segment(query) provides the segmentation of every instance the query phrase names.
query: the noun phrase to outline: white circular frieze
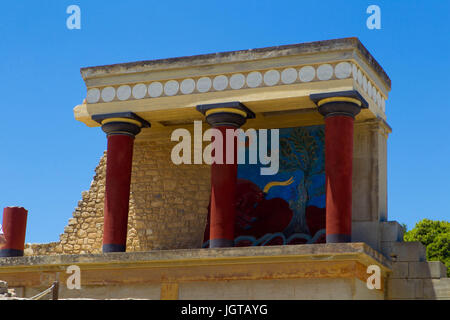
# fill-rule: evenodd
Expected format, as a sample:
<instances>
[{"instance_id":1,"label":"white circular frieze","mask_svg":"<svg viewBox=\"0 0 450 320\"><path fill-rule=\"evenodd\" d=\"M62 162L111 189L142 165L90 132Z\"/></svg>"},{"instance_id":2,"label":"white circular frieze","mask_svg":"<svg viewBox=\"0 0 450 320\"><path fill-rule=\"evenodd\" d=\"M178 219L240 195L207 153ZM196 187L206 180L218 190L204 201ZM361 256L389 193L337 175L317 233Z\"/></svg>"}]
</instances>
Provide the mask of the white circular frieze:
<instances>
[{"instance_id":1,"label":"white circular frieze","mask_svg":"<svg viewBox=\"0 0 450 320\"><path fill-rule=\"evenodd\" d=\"M351 75L352 71L352 66L347 62L340 62L342 63L338 63L335 67L335 72L336 78L340 79L344 79L349 77Z\"/></svg>"},{"instance_id":2,"label":"white circular frieze","mask_svg":"<svg viewBox=\"0 0 450 320\"><path fill-rule=\"evenodd\" d=\"M112 87L107 87L103 89L101 93L101 96L104 102L109 102L113 100L115 96L115 89Z\"/></svg>"},{"instance_id":3,"label":"white circular frieze","mask_svg":"<svg viewBox=\"0 0 450 320\"><path fill-rule=\"evenodd\" d=\"M213 81L213 86L215 90L220 91L221 91L227 88L228 84L228 79L227 77L223 75L218 75L220 76L216 76Z\"/></svg>"},{"instance_id":4,"label":"white circular frieze","mask_svg":"<svg viewBox=\"0 0 450 320\"><path fill-rule=\"evenodd\" d=\"M198 78L197 85L197 89L198 91L203 93L209 91L211 87L212 83L211 84L211 79L207 77L203 77L199 79Z\"/></svg>"},{"instance_id":5,"label":"white circular frieze","mask_svg":"<svg viewBox=\"0 0 450 320\"><path fill-rule=\"evenodd\" d=\"M372 98L373 92L373 88L371 83L369 81L368 86L368 94L370 98Z\"/></svg>"},{"instance_id":6,"label":"white circular frieze","mask_svg":"<svg viewBox=\"0 0 450 320\"><path fill-rule=\"evenodd\" d=\"M260 72L255 71L248 74L247 77L246 84L247 82L248 87L254 88L260 86L262 82L262 76Z\"/></svg>"},{"instance_id":7,"label":"white circular frieze","mask_svg":"<svg viewBox=\"0 0 450 320\"><path fill-rule=\"evenodd\" d=\"M357 81L360 86L362 86L362 73L360 69L358 69L357 74Z\"/></svg>"},{"instance_id":8,"label":"white circular frieze","mask_svg":"<svg viewBox=\"0 0 450 320\"><path fill-rule=\"evenodd\" d=\"M146 85L141 83L134 86L132 90L132 94L135 99L140 99L144 98L147 92L147 87Z\"/></svg>"},{"instance_id":9,"label":"white circular frieze","mask_svg":"<svg viewBox=\"0 0 450 320\"><path fill-rule=\"evenodd\" d=\"M194 80L189 78L190 79L184 79L181 83L180 89L183 94L188 94L192 93L195 89L195 82Z\"/></svg>"},{"instance_id":10,"label":"white circular frieze","mask_svg":"<svg viewBox=\"0 0 450 320\"><path fill-rule=\"evenodd\" d=\"M352 75L354 80L356 81L357 79L357 75L358 69L354 63L352 66Z\"/></svg>"},{"instance_id":11,"label":"white circular frieze","mask_svg":"<svg viewBox=\"0 0 450 320\"><path fill-rule=\"evenodd\" d=\"M299 77L300 81L305 82L309 82L313 80L315 76L316 72L315 73L315 68L311 66L303 66L299 71Z\"/></svg>"},{"instance_id":12,"label":"white circular frieze","mask_svg":"<svg viewBox=\"0 0 450 320\"><path fill-rule=\"evenodd\" d=\"M235 74L231 76L230 81L230 87L233 89L240 89L244 86L245 82L245 76L242 74Z\"/></svg>"},{"instance_id":13,"label":"white circular frieze","mask_svg":"<svg viewBox=\"0 0 450 320\"><path fill-rule=\"evenodd\" d=\"M328 80L332 78L333 74L333 67L329 64L322 64L324 65L320 65L317 70L317 76L319 80Z\"/></svg>"},{"instance_id":14,"label":"white circular frieze","mask_svg":"<svg viewBox=\"0 0 450 320\"><path fill-rule=\"evenodd\" d=\"M264 83L268 86L272 86L277 84L280 80L280 75L279 71L275 70L268 70L264 75Z\"/></svg>"},{"instance_id":15,"label":"white circular frieze","mask_svg":"<svg viewBox=\"0 0 450 320\"><path fill-rule=\"evenodd\" d=\"M363 89L366 93L368 89L368 82L366 77L364 74L363 79Z\"/></svg>"},{"instance_id":16,"label":"white circular frieze","mask_svg":"<svg viewBox=\"0 0 450 320\"><path fill-rule=\"evenodd\" d=\"M123 85L119 87L117 91L117 98L122 101L127 100L130 98L131 94L131 87L127 85Z\"/></svg>"},{"instance_id":17,"label":"white circular frieze","mask_svg":"<svg viewBox=\"0 0 450 320\"><path fill-rule=\"evenodd\" d=\"M161 95L163 91L163 85L159 82L152 82L148 87L148 92L151 98L152 97L157 97L161 96Z\"/></svg>"},{"instance_id":18,"label":"white circular frieze","mask_svg":"<svg viewBox=\"0 0 450 320\"><path fill-rule=\"evenodd\" d=\"M171 81L166 82L164 86L164 93L168 96L172 96L176 94L178 92L179 88L179 84L178 82L174 80L169 80Z\"/></svg>"},{"instance_id":19,"label":"white circular frieze","mask_svg":"<svg viewBox=\"0 0 450 320\"><path fill-rule=\"evenodd\" d=\"M96 88L92 88L94 89L89 89L87 92L87 96L86 98L88 103L96 103L99 101L100 97L100 90Z\"/></svg>"},{"instance_id":20,"label":"white circular frieze","mask_svg":"<svg viewBox=\"0 0 450 320\"><path fill-rule=\"evenodd\" d=\"M296 69L292 68L286 68L288 69L284 69L281 74L281 81L285 84L290 84L294 83L297 79L297 73Z\"/></svg>"}]
</instances>

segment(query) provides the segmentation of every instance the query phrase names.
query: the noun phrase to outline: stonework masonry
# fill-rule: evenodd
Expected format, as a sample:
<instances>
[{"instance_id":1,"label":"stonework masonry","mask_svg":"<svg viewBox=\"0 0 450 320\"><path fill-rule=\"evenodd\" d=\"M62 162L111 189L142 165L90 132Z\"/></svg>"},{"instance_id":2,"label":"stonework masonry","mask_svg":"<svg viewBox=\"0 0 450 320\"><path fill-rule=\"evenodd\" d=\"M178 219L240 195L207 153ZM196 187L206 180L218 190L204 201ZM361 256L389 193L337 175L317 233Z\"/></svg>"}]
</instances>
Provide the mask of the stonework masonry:
<instances>
[{"instance_id":1,"label":"stonework masonry","mask_svg":"<svg viewBox=\"0 0 450 320\"><path fill-rule=\"evenodd\" d=\"M142 251L157 249L200 248L205 227L210 191L210 165L174 165L170 158L172 147L177 143L170 141L169 134L155 137L150 137L151 128L143 131L136 139L134 148L127 243L127 251ZM353 189L356 193L353 202L353 237L355 241L363 241L379 251L381 238L380 221L386 220L386 169L383 165L386 158L386 141L389 130L381 119L355 123L355 144ZM97 166L90 190L82 192L82 198L60 237L60 241L44 244L25 244L25 255L70 254L97 253L101 251L103 226L103 214L105 183L106 151Z\"/></svg>"},{"instance_id":2,"label":"stonework masonry","mask_svg":"<svg viewBox=\"0 0 450 320\"><path fill-rule=\"evenodd\" d=\"M201 248L205 226L210 193L210 165L174 165L170 158L172 147L178 142L171 142L168 136L151 137L148 132L137 137L134 146L127 242L127 251L132 252L156 250L185 249ZM416 242L403 242L403 229L396 221L387 221L386 190L386 144L387 134L390 130L380 119L355 123L355 143L353 189L357 191L353 204L353 241L363 241L386 256L392 263L392 274L388 275L386 299L450 299L450 279L446 277L445 267L440 261L426 262L425 246ZM82 192L82 197L58 242L43 244L26 244L24 255L40 255L101 253L103 232L103 212L105 187L106 151L96 168L94 178L88 191Z\"/></svg>"},{"instance_id":3,"label":"stonework masonry","mask_svg":"<svg viewBox=\"0 0 450 320\"><path fill-rule=\"evenodd\" d=\"M210 168L206 165L174 165L170 158L172 148L175 143L168 139L162 140L141 140L137 139L134 148L127 241L127 251L144 251L154 249L167 249L200 248L202 244L209 200L210 186ZM58 242L53 242L45 244L25 244L25 255L71 254L101 253L103 230L103 215L105 184L106 151L96 168L94 178L88 191L82 192L82 197Z\"/></svg>"}]
</instances>

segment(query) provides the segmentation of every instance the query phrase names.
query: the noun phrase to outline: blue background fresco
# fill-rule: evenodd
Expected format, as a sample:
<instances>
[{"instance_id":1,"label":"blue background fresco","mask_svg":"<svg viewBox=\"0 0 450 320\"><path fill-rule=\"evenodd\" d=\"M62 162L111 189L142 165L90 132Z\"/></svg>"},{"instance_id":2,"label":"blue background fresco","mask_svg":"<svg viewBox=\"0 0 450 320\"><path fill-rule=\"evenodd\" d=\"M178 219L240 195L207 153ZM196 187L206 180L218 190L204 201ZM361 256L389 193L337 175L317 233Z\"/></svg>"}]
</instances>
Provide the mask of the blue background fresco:
<instances>
[{"instance_id":1,"label":"blue background fresco","mask_svg":"<svg viewBox=\"0 0 450 320\"><path fill-rule=\"evenodd\" d=\"M314 237L318 231L324 233L325 223L325 183L324 160L324 126L318 126L302 127L279 129L280 151L279 172L274 175L261 175L260 167L269 165L253 164L239 164L238 169L238 179L250 180L262 191L269 182L280 181L287 181L292 177L293 182L288 185L272 186L264 196L264 200L282 199L288 204L292 214L292 218L286 228L277 231L283 234L286 239L300 233L304 237ZM264 202L255 204L255 207L271 205L275 216L281 214L275 203ZM251 226L248 230L248 236L253 236ZM269 213L267 227L269 229L271 216ZM321 213L321 218L313 216ZM268 142L269 148L272 143Z\"/></svg>"}]
</instances>

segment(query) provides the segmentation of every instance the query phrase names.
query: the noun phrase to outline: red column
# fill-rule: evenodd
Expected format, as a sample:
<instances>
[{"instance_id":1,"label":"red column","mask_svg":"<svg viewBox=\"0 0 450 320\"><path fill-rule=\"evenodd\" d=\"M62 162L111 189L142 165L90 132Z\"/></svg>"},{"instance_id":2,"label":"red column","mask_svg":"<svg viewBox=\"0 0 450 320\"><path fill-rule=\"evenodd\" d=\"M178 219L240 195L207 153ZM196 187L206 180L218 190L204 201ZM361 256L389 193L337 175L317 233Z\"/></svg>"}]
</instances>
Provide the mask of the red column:
<instances>
[{"instance_id":1,"label":"red column","mask_svg":"<svg viewBox=\"0 0 450 320\"><path fill-rule=\"evenodd\" d=\"M134 137L129 135L114 134L108 136L107 150L106 173L105 191L104 214L103 252L123 252L126 248L129 202L132 163L133 151Z\"/></svg>"},{"instance_id":2,"label":"red column","mask_svg":"<svg viewBox=\"0 0 450 320\"><path fill-rule=\"evenodd\" d=\"M2 228L4 233L4 237L6 241L2 246L0 243L0 257L4 257L23 256L24 250L27 216L28 211L22 207L5 207L3 213L3 217Z\"/></svg>"},{"instance_id":3,"label":"red column","mask_svg":"<svg viewBox=\"0 0 450 320\"><path fill-rule=\"evenodd\" d=\"M223 141L223 164L212 164L211 171L211 192L210 215L210 238L209 244L210 248L219 247L230 247L234 246L234 232L236 212L236 202L237 162L237 140L234 136L233 150L228 150L226 140L227 135L226 130L236 130L246 122L246 119L255 117L254 113L239 102L224 103L201 105L197 105L197 110L204 114L208 123L214 128L218 129L222 133ZM233 151L234 158L233 164L226 164L227 153Z\"/></svg>"},{"instance_id":4,"label":"red column","mask_svg":"<svg viewBox=\"0 0 450 320\"><path fill-rule=\"evenodd\" d=\"M227 129L235 130L235 127L225 126L215 127L222 133L223 141L223 164L219 164L213 163L211 169L211 196L210 219L210 247L229 247L234 245L235 207L235 200L237 176L236 143L233 151L235 160L233 164L226 164L226 159L227 151L227 144L225 140Z\"/></svg>"},{"instance_id":5,"label":"red column","mask_svg":"<svg viewBox=\"0 0 450 320\"><path fill-rule=\"evenodd\" d=\"M353 117L349 116L336 115L325 118L325 163L326 185L326 236L327 242L349 242L351 238L352 210L352 175L353 153Z\"/></svg>"},{"instance_id":6,"label":"red column","mask_svg":"<svg viewBox=\"0 0 450 320\"><path fill-rule=\"evenodd\" d=\"M353 159L353 141L354 119L357 114L361 111L361 108L367 108L368 104L360 94L356 91L345 91L339 92L312 94L309 97L317 104L319 113L323 115L325 119L325 164L326 186L326 243L351 242L352 210L352 181Z\"/></svg>"},{"instance_id":7,"label":"red column","mask_svg":"<svg viewBox=\"0 0 450 320\"><path fill-rule=\"evenodd\" d=\"M101 114L92 116L92 119L102 125L102 129L107 135L107 148L106 171L104 213L103 244L103 252L122 252L126 251L129 201L134 139L136 135L140 133L141 129L150 127L150 123L132 112L120 112L122 113Z\"/></svg>"}]
</instances>

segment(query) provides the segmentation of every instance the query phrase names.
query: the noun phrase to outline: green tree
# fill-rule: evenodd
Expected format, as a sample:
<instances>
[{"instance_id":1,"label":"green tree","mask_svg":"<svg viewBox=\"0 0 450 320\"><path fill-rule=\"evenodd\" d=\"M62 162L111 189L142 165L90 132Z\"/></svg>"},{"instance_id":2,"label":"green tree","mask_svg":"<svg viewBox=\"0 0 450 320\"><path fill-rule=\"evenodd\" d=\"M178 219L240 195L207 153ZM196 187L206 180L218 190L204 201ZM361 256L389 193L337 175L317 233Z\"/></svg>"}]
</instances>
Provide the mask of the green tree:
<instances>
[{"instance_id":1,"label":"green tree","mask_svg":"<svg viewBox=\"0 0 450 320\"><path fill-rule=\"evenodd\" d=\"M286 172L290 172L299 170L303 171L303 180L299 183L297 188L298 192L298 199L289 201L289 206L294 212L294 229L292 232L308 233L305 218L306 205L311 198L325 193L325 186L314 191L310 194L313 176L324 172L324 161L321 161L320 153L324 151L320 147L319 141L324 142L324 128L320 128L313 134L309 129L302 127L298 127L293 129L289 137L280 137L280 149L281 153L280 162L280 169Z\"/></svg>"},{"instance_id":2,"label":"green tree","mask_svg":"<svg viewBox=\"0 0 450 320\"><path fill-rule=\"evenodd\" d=\"M430 261L435 261L437 260L443 262L447 268L447 276L450 276L450 222L444 221L435 221L427 219L420 220L412 230L405 232L404 237L404 241L419 241L426 246L427 252L427 259Z\"/></svg>"}]
</instances>

